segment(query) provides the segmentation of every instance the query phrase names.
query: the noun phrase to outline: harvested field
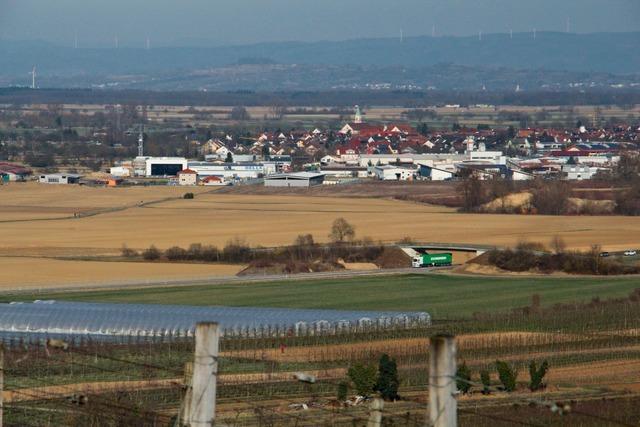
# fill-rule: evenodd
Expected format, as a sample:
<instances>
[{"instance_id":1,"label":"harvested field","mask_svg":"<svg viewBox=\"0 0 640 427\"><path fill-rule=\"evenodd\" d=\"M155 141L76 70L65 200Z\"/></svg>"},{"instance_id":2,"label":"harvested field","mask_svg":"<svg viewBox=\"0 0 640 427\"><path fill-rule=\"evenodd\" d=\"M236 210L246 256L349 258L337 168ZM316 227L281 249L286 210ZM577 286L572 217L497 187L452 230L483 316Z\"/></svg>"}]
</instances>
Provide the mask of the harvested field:
<instances>
[{"instance_id":1,"label":"harvested field","mask_svg":"<svg viewBox=\"0 0 640 427\"><path fill-rule=\"evenodd\" d=\"M44 258L16 257L0 257L0 290L4 291L30 288L34 289L63 284L79 288L91 284L152 280L190 279L199 279L214 276L232 276L242 269L242 265L208 264L184 264L162 263L126 262L107 262L63 260Z\"/></svg>"},{"instance_id":2,"label":"harvested field","mask_svg":"<svg viewBox=\"0 0 640 427\"><path fill-rule=\"evenodd\" d=\"M276 246L289 244L300 234L312 233L317 242L326 242L332 222L340 216L355 225L358 238L368 236L376 240L393 243L405 237L424 242L446 242L510 246L521 240L548 243L556 235L560 235L571 249L588 249L594 244L601 244L605 250L621 250L637 247L640 240L640 218L628 217L586 216L577 217L461 214L450 208L381 198L329 197L312 197L300 195L281 195L223 194L217 191L199 194L192 200L179 199L185 191L206 191L200 188L153 187L105 188L70 186L50 186L28 183L0 187L0 256L64 256L117 255L123 245L136 249L144 249L153 244L161 248L177 245L184 247L196 242L221 247L231 240L238 238L253 246ZM77 273L65 276L64 269L52 268L48 277L49 282L65 282ZM0 282L21 281L22 274L2 272ZM193 277L189 273L193 267L187 267L184 277ZM68 217L76 212L83 213L79 218ZM104 269L114 271L114 263Z\"/></svg>"},{"instance_id":3,"label":"harvested field","mask_svg":"<svg viewBox=\"0 0 640 427\"><path fill-rule=\"evenodd\" d=\"M633 248L640 242L640 218L628 217L572 217L460 214L451 209L390 200L292 196L223 195L214 193L201 195L193 200L174 200L78 219L13 223L0 223L1 248L21 248L39 246L58 248L80 247L118 250L124 243L133 248L145 248L152 244L163 248L178 244L184 246L197 242L222 246L229 240L237 237L245 239L252 245L274 246L291 243L299 233L312 233L317 241L327 241L329 228L336 217L343 217L355 225L358 236L369 236L377 240L392 242L407 236L420 241L513 245L523 239L548 243L554 235L561 235L570 248L585 249L597 242L609 250ZM26 191L34 191L33 200L44 193L42 203L46 206L46 189L28 187ZM81 188L75 187L67 191L80 190L76 202L78 206L86 202ZM90 189L107 192L112 189Z\"/></svg>"},{"instance_id":4,"label":"harvested field","mask_svg":"<svg viewBox=\"0 0 640 427\"><path fill-rule=\"evenodd\" d=\"M462 201L456 191L456 182L442 182L420 181L400 182L367 180L349 185L325 186L319 186L308 188L284 188L257 186L242 186L221 188L220 192L224 194L245 195L290 195L324 197L374 198L382 198L409 201L451 207L462 207Z\"/></svg>"},{"instance_id":5,"label":"harvested field","mask_svg":"<svg viewBox=\"0 0 640 427\"><path fill-rule=\"evenodd\" d=\"M26 183L13 183L9 185L0 186L0 222L9 220L66 217L72 216L76 213L90 214L99 212L105 209L119 209L170 198L180 197L187 191L196 193L204 191L211 191L210 189L194 188L187 190L176 186L123 187L113 188L99 187L56 185L49 185L30 182Z\"/></svg>"}]
</instances>

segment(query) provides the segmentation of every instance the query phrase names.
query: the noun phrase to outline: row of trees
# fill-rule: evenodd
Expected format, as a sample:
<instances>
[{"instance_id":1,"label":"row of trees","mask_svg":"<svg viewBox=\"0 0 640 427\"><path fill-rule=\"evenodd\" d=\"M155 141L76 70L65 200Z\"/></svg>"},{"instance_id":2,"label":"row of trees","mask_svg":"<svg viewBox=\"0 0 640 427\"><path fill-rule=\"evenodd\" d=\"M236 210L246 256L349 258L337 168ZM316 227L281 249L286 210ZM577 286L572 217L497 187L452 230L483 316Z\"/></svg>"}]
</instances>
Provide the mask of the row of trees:
<instances>
[{"instance_id":1,"label":"row of trees","mask_svg":"<svg viewBox=\"0 0 640 427\"><path fill-rule=\"evenodd\" d=\"M564 243L560 237L555 237L552 242L553 253L547 253L542 245L527 243L519 243L515 249L491 250L488 254L488 263L504 270L520 272L535 270L546 272L562 271L566 273L573 274L611 275L626 274L635 274L640 273L640 267L625 264L601 256L602 252L600 246L594 244L588 252L572 251L566 251Z\"/></svg>"},{"instance_id":2,"label":"row of trees","mask_svg":"<svg viewBox=\"0 0 640 427\"><path fill-rule=\"evenodd\" d=\"M385 250L384 245L374 242L371 238L356 239L355 227L343 218L337 218L332 224L329 235L331 243L327 244L316 243L312 234L302 234L296 237L292 245L276 248L251 248L247 242L239 238L232 239L221 249L212 245L204 245L200 243L193 243L187 248L175 246L162 250L153 245L140 252L124 246L121 252L123 257L130 258L141 258L148 261L164 260L169 261L245 263L259 260L272 263L293 261L306 262L318 261L335 263L339 258L347 262L372 262L378 259ZM185 198L193 194L186 193Z\"/></svg>"},{"instance_id":3,"label":"row of trees","mask_svg":"<svg viewBox=\"0 0 640 427\"><path fill-rule=\"evenodd\" d=\"M502 390L508 392L514 392L517 387L517 382L518 372L516 368L504 361L497 360L494 365L498 375ZM529 364L529 371L530 377L528 387L531 392L533 392L544 389L546 385L543 381L549 369L549 363L545 360L538 366L534 359ZM456 374L456 383L458 390L464 394L468 394L471 390L474 384L471 369L464 363L458 367ZM491 394L491 376L489 370L481 370L479 376L483 394Z\"/></svg>"}]
</instances>

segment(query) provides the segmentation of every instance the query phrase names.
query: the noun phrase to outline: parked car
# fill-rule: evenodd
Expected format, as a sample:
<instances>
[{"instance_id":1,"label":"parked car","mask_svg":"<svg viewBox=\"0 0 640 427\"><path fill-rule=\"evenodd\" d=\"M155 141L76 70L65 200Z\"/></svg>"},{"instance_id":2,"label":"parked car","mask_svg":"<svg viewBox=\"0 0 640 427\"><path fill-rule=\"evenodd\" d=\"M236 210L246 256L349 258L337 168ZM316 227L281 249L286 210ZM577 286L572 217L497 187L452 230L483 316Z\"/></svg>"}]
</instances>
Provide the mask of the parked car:
<instances>
[{"instance_id":1,"label":"parked car","mask_svg":"<svg viewBox=\"0 0 640 427\"><path fill-rule=\"evenodd\" d=\"M608 252L602 252L598 255L601 257L609 257L610 255L610 253Z\"/></svg>"},{"instance_id":2,"label":"parked car","mask_svg":"<svg viewBox=\"0 0 640 427\"><path fill-rule=\"evenodd\" d=\"M637 255L637 251L635 250L628 250L624 252L624 256L635 256Z\"/></svg>"}]
</instances>

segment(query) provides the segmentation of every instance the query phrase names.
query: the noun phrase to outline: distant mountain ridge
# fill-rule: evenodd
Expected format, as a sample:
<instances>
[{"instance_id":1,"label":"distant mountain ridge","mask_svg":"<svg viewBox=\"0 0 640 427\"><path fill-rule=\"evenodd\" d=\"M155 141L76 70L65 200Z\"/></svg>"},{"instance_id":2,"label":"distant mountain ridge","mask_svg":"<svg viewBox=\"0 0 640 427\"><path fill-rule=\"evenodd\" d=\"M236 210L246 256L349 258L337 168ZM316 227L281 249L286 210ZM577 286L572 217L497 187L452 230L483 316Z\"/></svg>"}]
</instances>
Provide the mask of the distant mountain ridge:
<instances>
[{"instance_id":1,"label":"distant mountain ridge","mask_svg":"<svg viewBox=\"0 0 640 427\"><path fill-rule=\"evenodd\" d=\"M395 69L401 74L404 68L415 70L444 64L483 69L504 69L537 71L550 70L578 73L593 73L619 75L640 75L640 57L636 50L640 42L640 32L578 34L538 32L535 37L530 33L483 35L481 40L477 37L406 37L401 41L397 38L348 40L340 41L263 43L250 45L217 47L201 47L177 46L151 48L79 48L63 47L41 42L0 41L0 85L22 84L35 64L39 77L58 77L55 82L76 77L91 84L129 77L131 81L144 81L173 79L212 69L240 67L249 64L267 65L272 64L333 67L349 67L357 72L358 67L366 67L371 77L371 69L387 70L381 76L388 76L388 70ZM260 83L259 79L248 86L255 87Z\"/></svg>"}]
</instances>

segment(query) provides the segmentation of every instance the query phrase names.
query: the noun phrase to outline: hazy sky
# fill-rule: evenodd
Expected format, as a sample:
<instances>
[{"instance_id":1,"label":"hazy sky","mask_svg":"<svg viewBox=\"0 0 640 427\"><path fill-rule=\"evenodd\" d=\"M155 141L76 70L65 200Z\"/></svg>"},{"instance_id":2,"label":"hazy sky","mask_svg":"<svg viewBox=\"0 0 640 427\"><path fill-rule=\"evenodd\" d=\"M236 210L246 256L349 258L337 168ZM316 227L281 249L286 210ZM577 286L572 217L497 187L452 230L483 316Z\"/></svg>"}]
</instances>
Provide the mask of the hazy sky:
<instances>
[{"instance_id":1,"label":"hazy sky","mask_svg":"<svg viewBox=\"0 0 640 427\"><path fill-rule=\"evenodd\" d=\"M79 45L114 44L116 35L121 44L143 46L148 35L153 46L186 39L205 39L216 45L247 43L282 40L307 41L399 36L401 28L405 36L430 35L434 24L438 35L465 35L483 33L507 32L511 27L516 32L530 31L534 27L541 31L565 31L569 16L571 32L640 31L640 0L0 0L0 37L4 39L40 39L72 46L77 32Z\"/></svg>"}]
</instances>

